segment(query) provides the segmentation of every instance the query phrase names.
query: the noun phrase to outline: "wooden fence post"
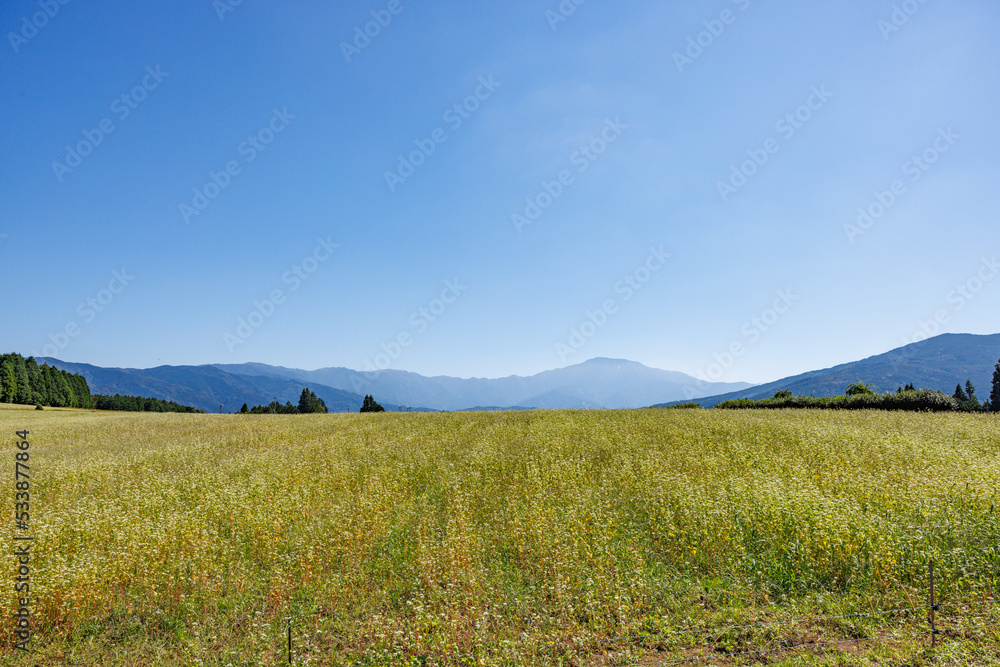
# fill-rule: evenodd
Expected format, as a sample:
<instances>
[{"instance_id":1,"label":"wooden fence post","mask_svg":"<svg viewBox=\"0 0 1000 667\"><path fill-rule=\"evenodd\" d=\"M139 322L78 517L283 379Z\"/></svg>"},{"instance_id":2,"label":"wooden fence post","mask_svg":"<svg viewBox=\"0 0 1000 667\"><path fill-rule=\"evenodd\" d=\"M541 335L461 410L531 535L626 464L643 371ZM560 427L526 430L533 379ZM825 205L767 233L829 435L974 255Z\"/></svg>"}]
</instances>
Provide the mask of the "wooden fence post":
<instances>
[{"instance_id":1,"label":"wooden fence post","mask_svg":"<svg viewBox=\"0 0 1000 667\"><path fill-rule=\"evenodd\" d=\"M938 608L935 603L934 588L934 561L932 557L929 562L930 592L929 622L931 627L932 641L932 648L936 646L936 636L938 633L935 623L935 612Z\"/></svg>"}]
</instances>

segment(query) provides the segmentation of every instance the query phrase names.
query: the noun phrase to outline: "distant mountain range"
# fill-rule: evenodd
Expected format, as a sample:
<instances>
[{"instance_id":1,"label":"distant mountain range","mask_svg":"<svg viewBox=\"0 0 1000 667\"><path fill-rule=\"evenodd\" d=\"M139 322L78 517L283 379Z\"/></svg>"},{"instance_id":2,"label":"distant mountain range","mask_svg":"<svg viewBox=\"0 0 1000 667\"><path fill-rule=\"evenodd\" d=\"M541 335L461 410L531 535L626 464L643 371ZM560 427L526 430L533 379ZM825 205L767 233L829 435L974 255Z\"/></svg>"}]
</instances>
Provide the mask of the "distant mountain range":
<instances>
[{"instance_id":1,"label":"distant mountain range","mask_svg":"<svg viewBox=\"0 0 1000 667\"><path fill-rule=\"evenodd\" d=\"M343 368L328 368L311 371L258 364L187 366L163 366L145 370L100 367L48 358L38 360L85 377L94 393L110 394L119 393L162 398L209 411L235 412L246 401L250 406L278 401L296 403L303 387L309 386L333 411L358 411L365 394L371 394L390 411L409 406L416 410L520 409L529 408L635 408L694 395L699 397L751 387L746 383L703 383L683 373L659 370L626 360L594 359L580 364L527 377L512 376L498 379L427 377L414 373L394 370L366 373Z\"/></svg>"},{"instance_id":2,"label":"distant mountain range","mask_svg":"<svg viewBox=\"0 0 1000 667\"><path fill-rule=\"evenodd\" d=\"M82 375L87 381L92 393L112 395L116 393L164 399L211 412L226 411L237 412L245 401L249 406L269 404L276 399L283 403L287 401L297 404L304 385L300 382L265 375L247 376L234 375L210 366L164 366L148 369L104 368L87 364L67 362L51 358L39 358L39 363L46 362L58 368ZM364 396L319 385L309 386L325 403L332 412L358 411Z\"/></svg>"},{"instance_id":3,"label":"distant mountain range","mask_svg":"<svg viewBox=\"0 0 1000 667\"><path fill-rule=\"evenodd\" d=\"M1000 335L945 334L858 361L839 365L828 369L809 372L741 390L691 400L709 408L721 401L740 398L759 399L772 397L777 390L790 389L794 395L834 396L843 394L847 386L859 380L872 385L879 392L892 391L911 382L917 387L938 390L952 395L957 384L972 380L980 400L988 399L992 383L992 374L1000 355Z\"/></svg>"},{"instance_id":4,"label":"distant mountain range","mask_svg":"<svg viewBox=\"0 0 1000 667\"><path fill-rule=\"evenodd\" d=\"M376 373L365 373L342 368L331 368L309 371L257 364L217 365L218 369L242 376L265 375L336 388L361 394L371 394L385 406L411 405L446 410L464 410L479 406L496 406L500 408L562 408L577 409L600 408L635 408L647 406L656 401L679 399L694 391L698 397L753 386L747 383L717 383L701 386L697 379L683 373L654 369L632 361L597 358L579 364L526 377L514 376L496 379L471 378L467 379L444 376L428 377L405 371L387 370Z\"/></svg>"},{"instance_id":5,"label":"distant mountain range","mask_svg":"<svg viewBox=\"0 0 1000 667\"><path fill-rule=\"evenodd\" d=\"M659 370L632 361L601 358L527 377L513 376L499 379L432 377L392 369L371 374L343 368L327 368L310 371L253 363L234 365L165 366L149 369L106 368L48 358L37 360L85 377L94 393L140 395L178 402L212 412L236 412L245 401L251 406L270 403L274 399L296 403L303 387L309 386L334 412L358 411L365 395L371 394L388 409L441 410L559 408L634 408L694 401L706 406L731 398L764 398L783 388L801 395L829 396L842 394L848 385L859 380L874 385L878 391L891 391L908 383L952 394L957 383L972 379L981 399L988 398L994 366L1000 356L1000 335L946 334L869 358L756 386L745 383L708 383L679 372Z\"/></svg>"}]
</instances>

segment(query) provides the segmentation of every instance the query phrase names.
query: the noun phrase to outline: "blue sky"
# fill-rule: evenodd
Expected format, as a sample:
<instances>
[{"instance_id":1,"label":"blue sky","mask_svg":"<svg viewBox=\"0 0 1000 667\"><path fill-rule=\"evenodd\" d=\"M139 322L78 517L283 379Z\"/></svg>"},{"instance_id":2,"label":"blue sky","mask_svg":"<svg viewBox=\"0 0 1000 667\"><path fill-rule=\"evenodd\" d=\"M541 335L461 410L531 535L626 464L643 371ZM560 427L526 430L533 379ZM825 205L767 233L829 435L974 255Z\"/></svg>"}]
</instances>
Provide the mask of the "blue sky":
<instances>
[{"instance_id":1,"label":"blue sky","mask_svg":"<svg viewBox=\"0 0 1000 667\"><path fill-rule=\"evenodd\" d=\"M997 333L997 183L1000 179L1000 7L989 1L714 2L547 2L355 1L331 3L204 0L99 3L13 0L0 6L0 147L0 260L5 269L0 341L5 349L109 366L258 362L300 367L390 368L467 377L533 373L606 355L716 380L762 382L887 351L928 332Z\"/></svg>"}]
</instances>

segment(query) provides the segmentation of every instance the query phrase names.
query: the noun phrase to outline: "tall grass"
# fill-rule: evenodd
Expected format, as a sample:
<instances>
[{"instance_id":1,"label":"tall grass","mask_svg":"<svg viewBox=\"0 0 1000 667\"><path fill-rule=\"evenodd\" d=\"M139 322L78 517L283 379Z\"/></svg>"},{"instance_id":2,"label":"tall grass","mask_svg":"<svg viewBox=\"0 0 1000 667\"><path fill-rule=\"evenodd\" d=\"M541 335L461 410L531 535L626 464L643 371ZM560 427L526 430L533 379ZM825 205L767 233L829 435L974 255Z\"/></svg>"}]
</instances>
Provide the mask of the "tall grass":
<instances>
[{"instance_id":1,"label":"tall grass","mask_svg":"<svg viewBox=\"0 0 1000 667\"><path fill-rule=\"evenodd\" d=\"M282 655L285 618L293 617L298 664L542 664L585 660L631 634L759 618L761 614L802 615L877 609L924 602L928 558L936 558L938 595L946 601L972 601L996 592L1000 570L997 482L1000 477L1000 420L988 416L798 411L648 411L268 416L0 412L0 431L12 462L15 428L31 428L33 484L35 656L3 658L2 664L276 664ZM0 562L0 583L13 581L13 559ZM8 505L13 504L13 472L0 486ZM7 619L15 597L8 591L0 601ZM12 654L10 632L0 637L1 652Z\"/></svg>"}]
</instances>

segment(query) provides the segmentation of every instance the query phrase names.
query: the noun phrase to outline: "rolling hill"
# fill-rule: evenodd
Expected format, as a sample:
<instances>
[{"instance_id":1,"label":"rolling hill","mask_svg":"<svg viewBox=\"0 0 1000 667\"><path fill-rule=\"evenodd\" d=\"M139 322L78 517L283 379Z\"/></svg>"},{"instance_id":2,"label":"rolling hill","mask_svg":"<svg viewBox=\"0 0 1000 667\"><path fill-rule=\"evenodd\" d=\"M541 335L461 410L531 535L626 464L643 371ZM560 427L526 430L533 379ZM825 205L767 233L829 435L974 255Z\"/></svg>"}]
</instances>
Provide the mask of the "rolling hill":
<instances>
[{"instance_id":1,"label":"rolling hill","mask_svg":"<svg viewBox=\"0 0 1000 667\"><path fill-rule=\"evenodd\" d=\"M148 369L104 368L87 364L67 362L51 358L40 358L38 362L46 362L60 369L83 375L93 393L137 395L173 401L210 412L218 412L221 404L223 412L236 412L245 401L251 406L268 404L276 398L282 403L289 401L296 405L305 383L293 380L263 375L243 376L232 374L211 366L164 366ZM309 387L324 401L331 412L357 411L363 400L363 396L310 382Z\"/></svg>"},{"instance_id":2,"label":"rolling hill","mask_svg":"<svg viewBox=\"0 0 1000 667\"><path fill-rule=\"evenodd\" d=\"M879 392L892 391L911 382L918 388L935 389L952 395L957 384L971 379L981 400L989 397L993 370L1000 356L1000 335L945 334L858 361L842 364L831 368L809 372L742 390L692 400L708 408L721 401L741 398L758 399L771 397L777 390L788 389L795 395L833 396L843 394L847 386L859 380L872 385ZM680 402L675 401L653 406L662 407Z\"/></svg>"}]
</instances>

